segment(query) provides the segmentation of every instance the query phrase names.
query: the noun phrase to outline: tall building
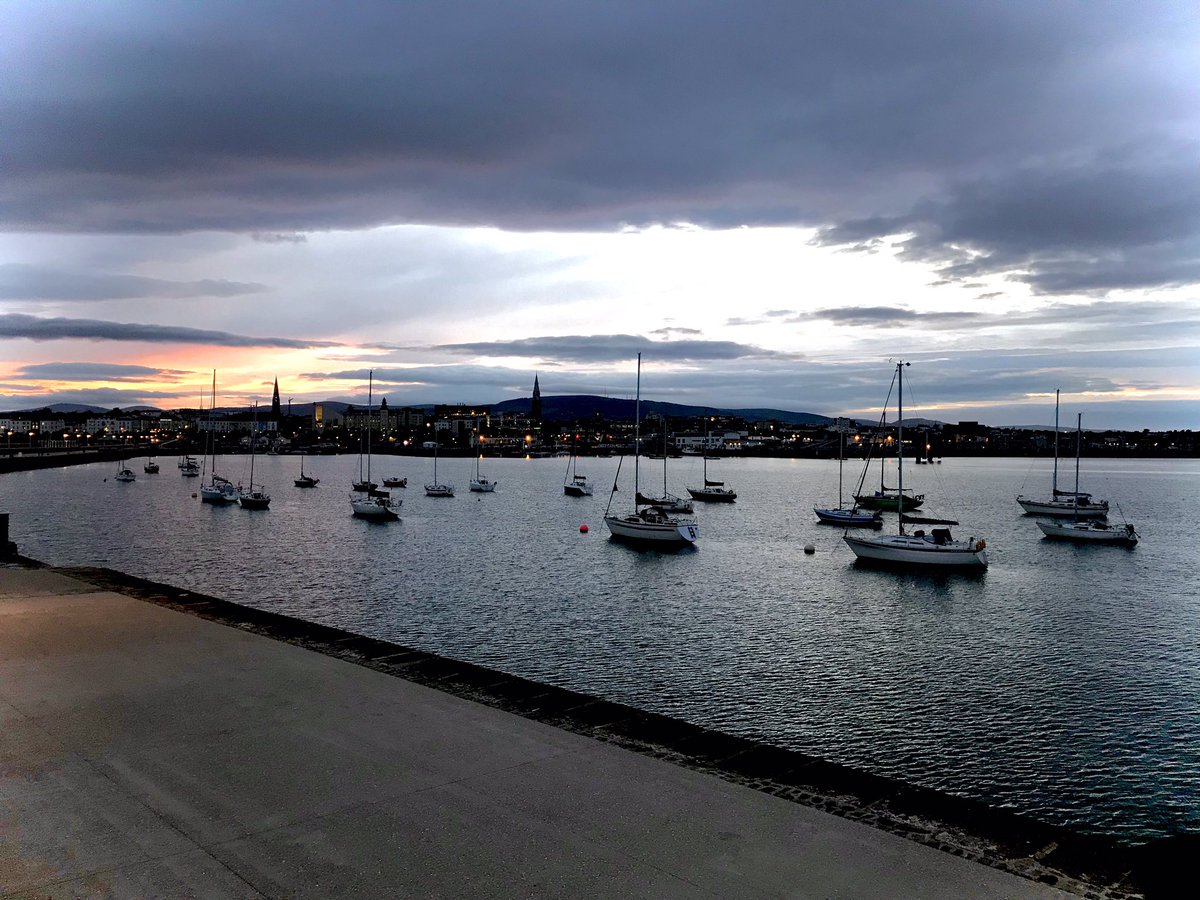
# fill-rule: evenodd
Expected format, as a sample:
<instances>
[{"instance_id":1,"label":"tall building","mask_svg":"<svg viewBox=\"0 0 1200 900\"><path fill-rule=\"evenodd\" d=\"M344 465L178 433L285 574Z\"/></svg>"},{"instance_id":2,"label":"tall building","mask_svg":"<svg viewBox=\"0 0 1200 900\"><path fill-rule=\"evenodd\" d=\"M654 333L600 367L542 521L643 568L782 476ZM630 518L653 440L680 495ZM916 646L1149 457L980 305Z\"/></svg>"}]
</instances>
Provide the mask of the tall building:
<instances>
[{"instance_id":1,"label":"tall building","mask_svg":"<svg viewBox=\"0 0 1200 900\"><path fill-rule=\"evenodd\" d=\"M275 376L271 410L271 417L276 420L280 418L281 414L281 407L278 380L277 376Z\"/></svg>"},{"instance_id":2,"label":"tall building","mask_svg":"<svg viewBox=\"0 0 1200 900\"><path fill-rule=\"evenodd\" d=\"M532 394L530 412L530 418L539 422L542 418L542 402L539 383L537 374L535 374L535 380Z\"/></svg>"}]
</instances>

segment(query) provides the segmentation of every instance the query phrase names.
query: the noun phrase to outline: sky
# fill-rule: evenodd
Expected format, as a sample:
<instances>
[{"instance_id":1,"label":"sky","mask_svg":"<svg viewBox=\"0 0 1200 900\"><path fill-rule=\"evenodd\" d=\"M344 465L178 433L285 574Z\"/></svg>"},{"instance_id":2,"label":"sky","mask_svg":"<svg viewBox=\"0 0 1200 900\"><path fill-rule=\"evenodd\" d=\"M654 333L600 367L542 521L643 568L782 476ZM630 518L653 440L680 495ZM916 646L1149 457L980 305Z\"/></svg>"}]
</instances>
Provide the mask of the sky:
<instances>
[{"instance_id":1,"label":"sky","mask_svg":"<svg viewBox=\"0 0 1200 900\"><path fill-rule=\"evenodd\" d=\"M52 402L195 407L217 371L219 405L267 401L277 376L283 400L365 400L369 372L388 404L492 402L529 395L536 372L544 394L633 395L637 353L642 353L644 398L727 408L769 407L834 415L877 415L896 359L906 359L906 413L1000 425L1050 425L1057 388L1065 417L1106 428L1200 428L1200 12L1194 3L1016 0L815 3L778 0L427 2L63 2L8 0L0 49L0 409L25 409Z\"/></svg>"}]
</instances>

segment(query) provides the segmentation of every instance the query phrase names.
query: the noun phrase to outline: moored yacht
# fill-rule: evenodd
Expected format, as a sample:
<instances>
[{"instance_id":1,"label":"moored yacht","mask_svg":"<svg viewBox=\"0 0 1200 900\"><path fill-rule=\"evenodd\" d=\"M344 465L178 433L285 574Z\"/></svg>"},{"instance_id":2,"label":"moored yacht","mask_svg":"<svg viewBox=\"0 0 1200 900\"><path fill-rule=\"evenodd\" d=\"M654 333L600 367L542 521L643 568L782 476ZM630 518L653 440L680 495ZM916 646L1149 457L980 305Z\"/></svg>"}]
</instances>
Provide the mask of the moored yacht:
<instances>
[{"instance_id":1,"label":"moored yacht","mask_svg":"<svg viewBox=\"0 0 1200 900\"><path fill-rule=\"evenodd\" d=\"M896 495L899 518L897 534L872 536L844 535L843 539L859 560L896 565L927 571L937 571L949 569L972 570L985 570L988 564L985 541L973 537L965 541L954 539L947 524L935 527L927 534L922 528L906 534L904 510L907 500L903 484L903 453L898 455L898 486ZM900 360L896 365L898 384L898 444L903 447L903 369L910 364Z\"/></svg>"}]
</instances>

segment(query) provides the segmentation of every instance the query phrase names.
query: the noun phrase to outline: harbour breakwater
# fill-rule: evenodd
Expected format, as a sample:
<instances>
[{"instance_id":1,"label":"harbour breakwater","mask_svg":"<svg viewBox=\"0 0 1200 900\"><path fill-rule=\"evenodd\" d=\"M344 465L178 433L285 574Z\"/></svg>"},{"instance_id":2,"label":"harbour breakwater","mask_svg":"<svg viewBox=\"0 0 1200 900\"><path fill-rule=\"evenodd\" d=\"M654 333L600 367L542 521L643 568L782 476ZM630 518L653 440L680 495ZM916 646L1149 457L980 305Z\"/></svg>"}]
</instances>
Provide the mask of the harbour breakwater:
<instances>
[{"instance_id":1,"label":"harbour breakwater","mask_svg":"<svg viewBox=\"0 0 1200 900\"><path fill-rule=\"evenodd\" d=\"M789 750L695 726L687 722L384 641L131 576L103 567L62 567L56 570L99 587L288 643L677 764L900 835L928 846L1090 897L1167 896L1193 848L1189 839L1168 839L1133 848L1111 838L1087 835L950 795L905 784ZM36 560L23 559L23 564L41 566Z\"/></svg>"}]
</instances>

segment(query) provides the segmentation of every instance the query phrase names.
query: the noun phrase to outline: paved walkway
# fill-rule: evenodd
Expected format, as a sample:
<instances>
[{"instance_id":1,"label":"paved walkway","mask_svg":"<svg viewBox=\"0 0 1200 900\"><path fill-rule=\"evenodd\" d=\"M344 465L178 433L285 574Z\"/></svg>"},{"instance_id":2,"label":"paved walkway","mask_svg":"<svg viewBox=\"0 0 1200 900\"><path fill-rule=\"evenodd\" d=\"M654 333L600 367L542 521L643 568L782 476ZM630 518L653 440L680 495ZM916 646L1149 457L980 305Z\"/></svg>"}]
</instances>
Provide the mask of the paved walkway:
<instances>
[{"instance_id":1,"label":"paved walkway","mask_svg":"<svg viewBox=\"0 0 1200 900\"><path fill-rule=\"evenodd\" d=\"M704 897L1005 898L1066 896L1052 889L831 815L274 640L96 588L49 571L0 567L0 896L40 897Z\"/></svg>"}]
</instances>

